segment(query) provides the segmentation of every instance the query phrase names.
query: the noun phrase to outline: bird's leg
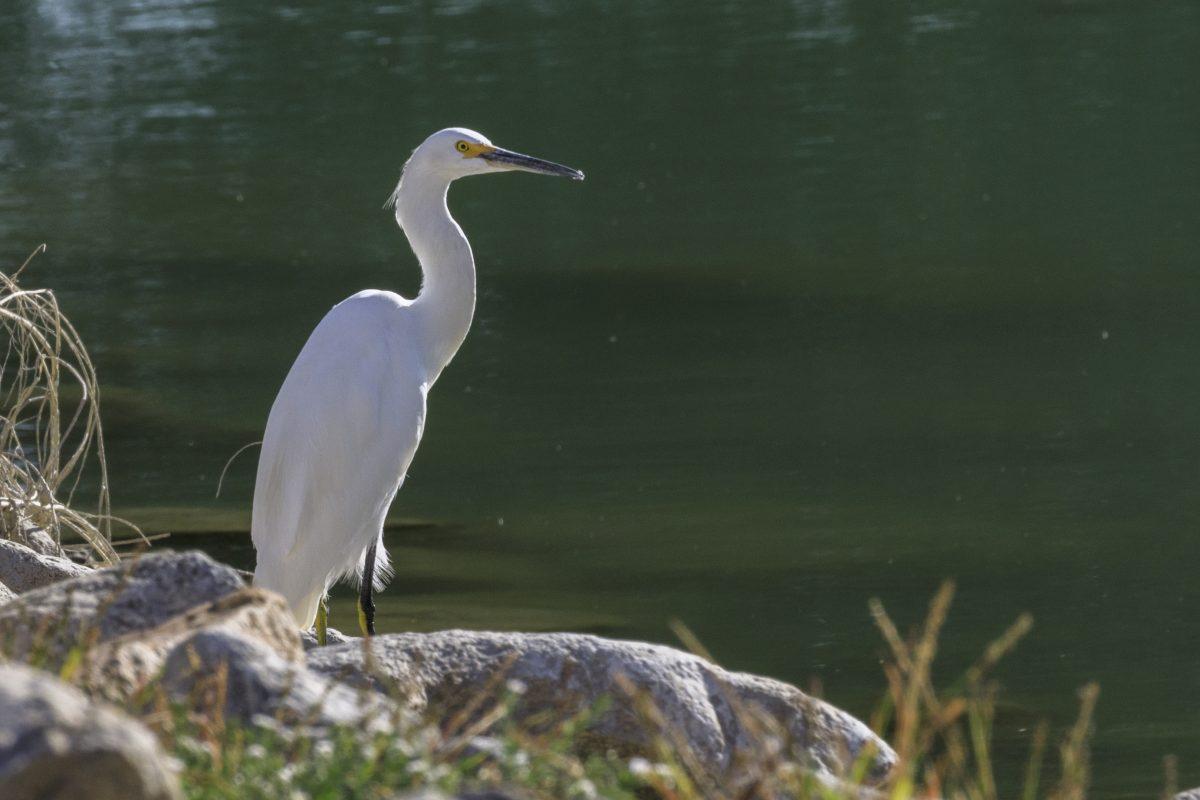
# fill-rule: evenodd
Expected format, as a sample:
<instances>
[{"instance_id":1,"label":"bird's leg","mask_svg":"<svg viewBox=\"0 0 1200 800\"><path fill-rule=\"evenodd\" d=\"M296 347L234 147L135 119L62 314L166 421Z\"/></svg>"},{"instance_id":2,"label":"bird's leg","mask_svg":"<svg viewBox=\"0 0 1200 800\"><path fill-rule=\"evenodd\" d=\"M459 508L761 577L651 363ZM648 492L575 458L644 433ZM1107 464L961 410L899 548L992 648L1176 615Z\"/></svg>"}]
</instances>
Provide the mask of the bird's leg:
<instances>
[{"instance_id":1,"label":"bird's leg","mask_svg":"<svg viewBox=\"0 0 1200 800\"><path fill-rule=\"evenodd\" d=\"M317 641L319 646L325 646L327 642L327 632L328 624L327 617L328 613L325 599L322 597L318 606L316 621L315 625Z\"/></svg>"},{"instance_id":2,"label":"bird's leg","mask_svg":"<svg viewBox=\"0 0 1200 800\"><path fill-rule=\"evenodd\" d=\"M371 545L366 552L360 588L358 618L361 631L364 636L375 636L374 620L375 606L372 599L373 579L375 564L377 543Z\"/></svg>"}]
</instances>

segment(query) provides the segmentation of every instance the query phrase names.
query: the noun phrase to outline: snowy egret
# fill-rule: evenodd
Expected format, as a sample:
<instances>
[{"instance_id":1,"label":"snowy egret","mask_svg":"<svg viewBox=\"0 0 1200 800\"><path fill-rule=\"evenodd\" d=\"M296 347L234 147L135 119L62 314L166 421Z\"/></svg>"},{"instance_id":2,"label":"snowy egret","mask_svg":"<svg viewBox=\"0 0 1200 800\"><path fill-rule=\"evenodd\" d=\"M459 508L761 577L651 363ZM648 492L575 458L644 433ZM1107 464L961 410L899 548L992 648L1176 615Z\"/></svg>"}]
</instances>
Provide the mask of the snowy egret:
<instances>
[{"instance_id":1,"label":"snowy egret","mask_svg":"<svg viewBox=\"0 0 1200 800\"><path fill-rule=\"evenodd\" d=\"M257 470L252 517L252 539L258 555L254 583L284 595L301 629L315 625L323 644L326 619L324 598L334 582L357 574L359 582L359 622L365 636L374 633L373 590L379 590L391 571L382 538L383 521L422 437L428 392L460 346L471 324L476 299L475 266L469 243L445 203L449 184L459 177L518 170L583 180L581 171L496 147L483 135L461 127L436 131L413 151L388 202L423 270L422 287L415 300L377 289L359 292L333 307L316 327L288 373L270 411Z\"/></svg>"}]
</instances>

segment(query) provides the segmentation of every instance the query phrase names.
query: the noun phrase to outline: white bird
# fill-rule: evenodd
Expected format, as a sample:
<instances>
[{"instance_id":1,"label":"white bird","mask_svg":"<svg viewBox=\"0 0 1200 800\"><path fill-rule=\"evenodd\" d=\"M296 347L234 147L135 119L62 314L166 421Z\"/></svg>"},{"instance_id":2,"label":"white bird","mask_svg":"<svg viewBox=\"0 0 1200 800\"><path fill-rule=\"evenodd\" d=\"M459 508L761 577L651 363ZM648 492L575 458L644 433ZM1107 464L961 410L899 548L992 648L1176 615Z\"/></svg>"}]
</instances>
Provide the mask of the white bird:
<instances>
[{"instance_id":1,"label":"white bird","mask_svg":"<svg viewBox=\"0 0 1200 800\"><path fill-rule=\"evenodd\" d=\"M254 583L284 596L301 630L317 624L318 639L325 639L325 596L334 583L355 574L360 582L359 621L365 635L374 634L374 608L371 596L391 573L382 537L383 521L421 440L429 390L461 345L471 324L476 300L475 265L468 241L445 203L449 184L457 178L515 170L584 179L581 171L495 147L482 134L459 127L435 132L414 150L389 201L423 271L422 289L414 300L380 290L361 291L333 307L316 327L288 373L270 411L258 464L252 514L252 539L258 555Z\"/></svg>"}]
</instances>

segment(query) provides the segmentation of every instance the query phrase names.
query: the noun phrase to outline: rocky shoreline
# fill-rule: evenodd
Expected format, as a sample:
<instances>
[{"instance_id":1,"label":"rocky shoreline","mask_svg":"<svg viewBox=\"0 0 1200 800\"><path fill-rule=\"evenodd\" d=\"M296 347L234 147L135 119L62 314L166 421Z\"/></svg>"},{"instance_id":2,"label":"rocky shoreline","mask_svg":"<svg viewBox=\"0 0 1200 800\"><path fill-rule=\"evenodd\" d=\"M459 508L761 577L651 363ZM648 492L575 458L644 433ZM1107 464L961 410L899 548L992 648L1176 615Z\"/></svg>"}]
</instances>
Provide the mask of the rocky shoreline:
<instances>
[{"instance_id":1,"label":"rocky shoreline","mask_svg":"<svg viewBox=\"0 0 1200 800\"><path fill-rule=\"evenodd\" d=\"M385 734L428 725L464 732L463 747L483 747L490 729L486 712L503 696L512 704L512 721L531 726L605 706L572 744L582 752L654 759L665 740L698 778L731 794L762 759L792 758L823 782L842 782L860 757L865 760L864 785L880 783L894 763L892 750L856 718L787 684L759 676L728 672L694 655L664 646L575 634L533 634L450 631L380 635L370 640L341 636L323 648L297 633L281 598L246 585L241 573L199 552L155 552L99 570L75 564L46 546L0 541L0 798L173 798L181 795L171 762L136 715L149 696L254 725L270 725L290 734L319 738L338 727Z\"/></svg>"}]
</instances>

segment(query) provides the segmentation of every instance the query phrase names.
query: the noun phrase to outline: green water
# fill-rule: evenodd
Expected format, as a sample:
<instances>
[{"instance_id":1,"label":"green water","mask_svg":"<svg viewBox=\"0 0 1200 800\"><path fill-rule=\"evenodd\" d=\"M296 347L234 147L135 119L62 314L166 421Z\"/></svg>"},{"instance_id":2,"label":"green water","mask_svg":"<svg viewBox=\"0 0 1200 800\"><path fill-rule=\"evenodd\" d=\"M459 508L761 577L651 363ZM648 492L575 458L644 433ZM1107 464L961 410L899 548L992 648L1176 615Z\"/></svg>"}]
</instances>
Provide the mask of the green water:
<instances>
[{"instance_id":1,"label":"green water","mask_svg":"<svg viewBox=\"0 0 1200 800\"><path fill-rule=\"evenodd\" d=\"M956 577L960 590L942 652L950 676L1023 609L1036 615L1036 630L999 671L1006 697L998 741L1004 769L1014 771L1038 718L1069 723L1079 685L1102 683L1095 752L1098 797L1144 796L1159 791L1162 755L1179 754L1184 784L1200 783L1200 622L1195 570L1200 554L1200 262L1200 7L1190 0L1112 1L702 3L293 3L268 9L232 0L9 0L0 6L0 261L12 267L42 240L50 244L25 281L55 288L92 349L102 377L113 490L119 509L154 527L226 532L192 540L244 563L254 456L236 462L217 501L214 481L228 455L259 436L274 392L308 333L331 304L364 286L416 290L417 268L383 204L410 149L432 130L454 123L481 129L498 143L585 169L585 184L518 176L462 182L450 199L480 262L478 315L470 339L434 391L425 438L395 513L434 523L388 536L399 574L380 602L382 630L470 627L581 630L671 642L668 619L684 619L724 664L822 688L832 701L865 715L879 697L881 645L865 606L878 595L907 626L943 578ZM349 594L341 594L334 621L351 628Z\"/></svg>"}]
</instances>

